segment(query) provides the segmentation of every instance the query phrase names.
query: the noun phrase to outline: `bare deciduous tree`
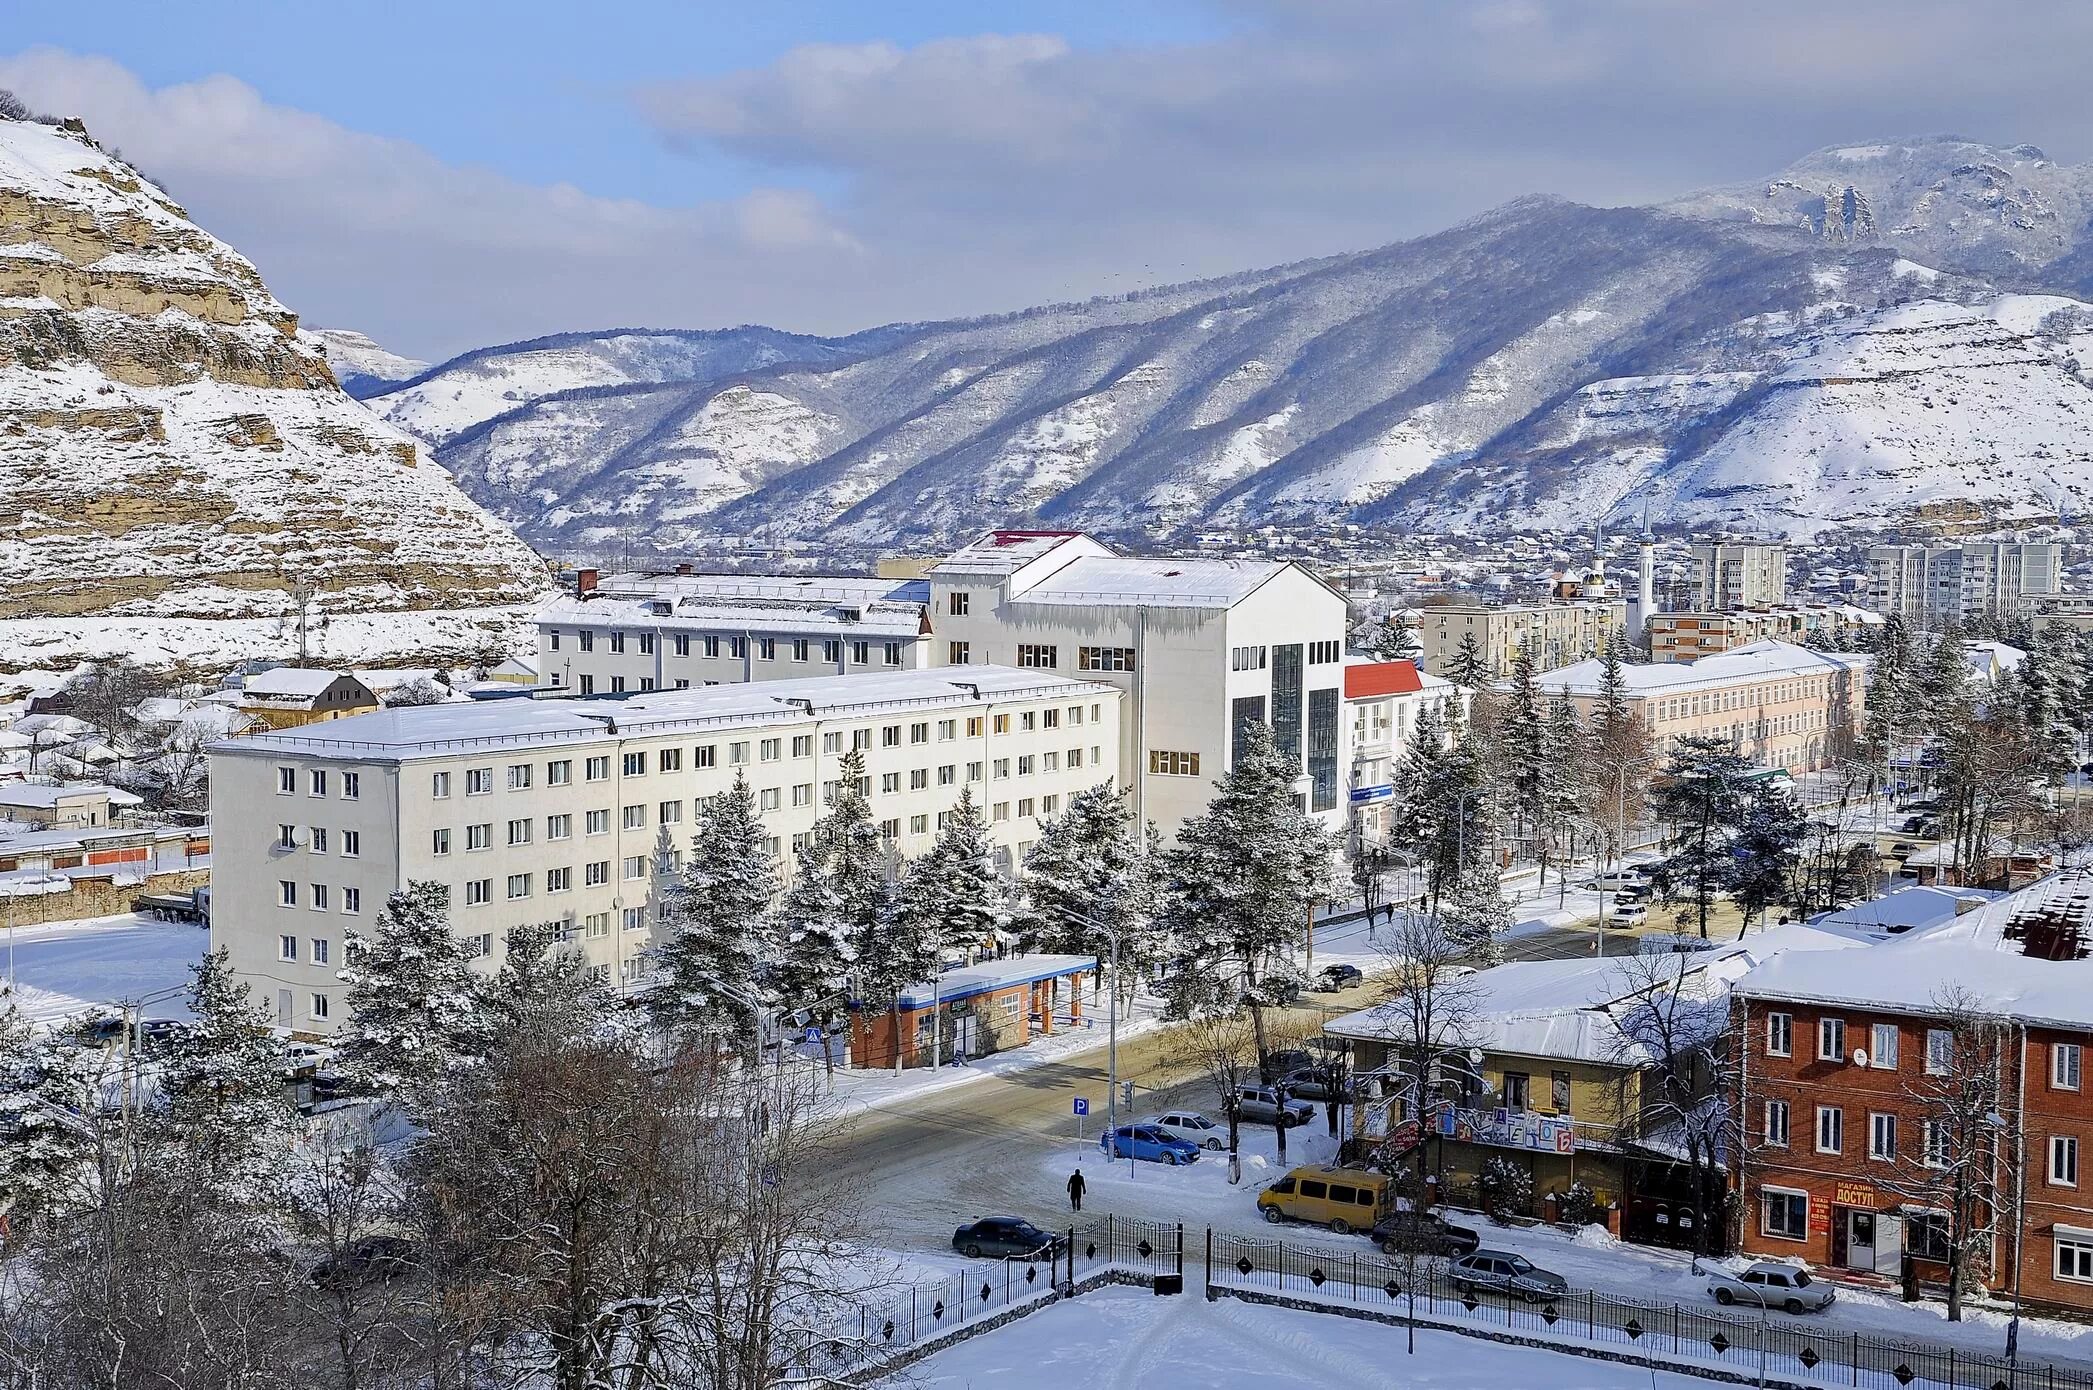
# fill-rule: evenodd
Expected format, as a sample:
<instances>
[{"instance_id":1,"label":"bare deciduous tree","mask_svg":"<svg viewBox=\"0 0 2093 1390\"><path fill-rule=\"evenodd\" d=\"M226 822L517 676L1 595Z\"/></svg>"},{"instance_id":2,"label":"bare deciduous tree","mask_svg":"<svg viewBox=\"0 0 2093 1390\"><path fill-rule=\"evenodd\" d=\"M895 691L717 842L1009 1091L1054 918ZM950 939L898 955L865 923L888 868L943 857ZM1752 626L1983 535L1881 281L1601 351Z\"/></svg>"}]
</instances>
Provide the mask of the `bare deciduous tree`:
<instances>
[{"instance_id":1,"label":"bare deciduous tree","mask_svg":"<svg viewBox=\"0 0 2093 1390\"><path fill-rule=\"evenodd\" d=\"M1616 1074L1613 1101L1615 1122L1623 1132L1679 1153L1688 1172L1697 1253L1717 1253L1720 1245L1714 1219L1720 1210L1728 1156L1736 1139L1732 1058L1727 1046L1729 1006L1726 996L1712 990L1686 954L1624 956L1617 966L1617 1001L1610 1010L1615 1036L1608 1055Z\"/></svg>"}]
</instances>

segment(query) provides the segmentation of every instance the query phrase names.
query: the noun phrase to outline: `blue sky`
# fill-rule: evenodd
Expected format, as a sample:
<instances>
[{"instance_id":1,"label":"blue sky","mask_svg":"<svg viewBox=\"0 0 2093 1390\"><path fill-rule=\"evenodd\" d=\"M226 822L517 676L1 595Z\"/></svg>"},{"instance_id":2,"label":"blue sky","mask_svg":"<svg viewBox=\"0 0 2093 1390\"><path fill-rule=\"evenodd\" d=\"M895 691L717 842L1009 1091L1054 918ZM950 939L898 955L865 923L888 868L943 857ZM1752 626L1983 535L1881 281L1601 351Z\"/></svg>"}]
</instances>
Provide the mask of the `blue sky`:
<instances>
[{"instance_id":1,"label":"blue sky","mask_svg":"<svg viewBox=\"0 0 2093 1390\"><path fill-rule=\"evenodd\" d=\"M298 3L135 0L91 6L12 6L0 38L0 82L42 110L80 117L258 265L279 297L313 324L355 328L422 358L550 332L617 326L707 327L755 321L814 333L1003 310L1381 245L1535 192L1600 204L1657 201L1701 186L1758 181L1822 146L1948 131L2086 161L2093 139L2080 111L2093 11L2083 0L1841 0L1112 0L768 0L764 3Z\"/></svg>"}]
</instances>

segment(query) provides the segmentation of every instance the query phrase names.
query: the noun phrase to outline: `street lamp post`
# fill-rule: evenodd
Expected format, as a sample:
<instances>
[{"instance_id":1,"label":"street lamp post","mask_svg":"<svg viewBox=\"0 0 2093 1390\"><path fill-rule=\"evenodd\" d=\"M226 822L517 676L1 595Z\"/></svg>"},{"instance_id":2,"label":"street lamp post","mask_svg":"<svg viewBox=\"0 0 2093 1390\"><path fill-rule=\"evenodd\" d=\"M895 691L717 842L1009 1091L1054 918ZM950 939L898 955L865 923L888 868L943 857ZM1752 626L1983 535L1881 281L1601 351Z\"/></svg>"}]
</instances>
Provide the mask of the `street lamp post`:
<instances>
[{"instance_id":1,"label":"street lamp post","mask_svg":"<svg viewBox=\"0 0 2093 1390\"><path fill-rule=\"evenodd\" d=\"M1108 1159L1111 1154L1111 1146L1117 1142L1116 1114L1119 1091L1117 1063L1117 997L1120 981L1119 967L1120 929L1075 912L1065 910L1066 915L1077 924L1104 934L1109 943L1111 978L1108 994L1108 1097L1107 1134L1111 1136L1107 1143ZM1129 1145L1130 1172L1132 1149Z\"/></svg>"}]
</instances>

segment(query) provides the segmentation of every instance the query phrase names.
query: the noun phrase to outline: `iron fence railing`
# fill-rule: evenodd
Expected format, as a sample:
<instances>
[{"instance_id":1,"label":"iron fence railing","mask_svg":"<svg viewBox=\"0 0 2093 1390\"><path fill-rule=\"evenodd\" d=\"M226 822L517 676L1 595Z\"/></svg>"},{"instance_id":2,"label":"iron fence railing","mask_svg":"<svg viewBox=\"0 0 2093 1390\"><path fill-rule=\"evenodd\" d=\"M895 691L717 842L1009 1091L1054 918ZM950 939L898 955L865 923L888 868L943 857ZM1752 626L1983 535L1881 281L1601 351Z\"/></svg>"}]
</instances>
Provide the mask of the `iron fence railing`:
<instances>
[{"instance_id":1,"label":"iron fence railing","mask_svg":"<svg viewBox=\"0 0 2093 1390\"><path fill-rule=\"evenodd\" d=\"M1337 1252L1289 1245L1281 1241L1208 1232L1205 1276L1210 1296L1238 1291L1289 1296L1373 1309L1420 1321L1498 1329L1543 1340L1572 1337L1633 1355L1690 1358L1757 1380L1808 1383L1864 1390L2093 1390L2093 1374L2026 1360L2016 1362L1946 1345L1909 1344L1875 1338L1776 1310L1744 1316L1672 1303L1656 1303L1579 1290L1527 1300L1456 1287L1443 1258L1388 1256L1371 1251Z\"/></svg>"}]
</instances>

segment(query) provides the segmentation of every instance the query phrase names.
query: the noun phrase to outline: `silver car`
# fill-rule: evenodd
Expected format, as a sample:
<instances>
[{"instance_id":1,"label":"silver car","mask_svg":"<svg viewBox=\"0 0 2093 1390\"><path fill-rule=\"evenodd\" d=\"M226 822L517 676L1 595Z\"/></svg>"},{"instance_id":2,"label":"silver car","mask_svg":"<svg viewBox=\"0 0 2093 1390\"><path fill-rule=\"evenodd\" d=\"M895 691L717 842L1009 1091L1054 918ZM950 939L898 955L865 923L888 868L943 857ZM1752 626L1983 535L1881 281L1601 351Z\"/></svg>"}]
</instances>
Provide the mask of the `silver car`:
<instances>
[{"instance_id":1,"label":"silver car","mask_svg":"<svg viewBox=\"0 0 2093 1390\"><path fill-rule=\"evenodd\" d=\"M1792 1314L1821 1311L1831 1306L1837 1296L1830 1285L1813 1279L1807 1271L1797 1266L1775 1261L1757 1261L1736 1272L1710 1267L1707 1291L1722 1305L1740 1304L1749 1307L1779 1308Z\"/></svg>"},{"instance_id":2,"label":"silver car","mask_svg":"<svg viewBox=\"0 0 2093 1390\"><path fill-rule=\"evenodd\" d=\"M1487 1249L1478 1249L1451 1262L1446 1276L1457 1292L1466 1295L1479 1289L1521 1298L1530 1303L1559 1297L1568 1291L1567 1281L1559 1274L1536 1267L1522 1256L1512 1253Z\"/></svg>"},{"instance_id":3,"label":"silver car","mask_svg":"<svg viewBox=\"0 0 2093 1390\"><path fill-rule=\"evenodd\" d=\"M1136 1122L1162 1131L1171 1136L1210 1151L1218 1151L1226 1147L1226 1130L1199 1112L1178 1110L1147 1117Z\"/></svg>"}]
</instances>

